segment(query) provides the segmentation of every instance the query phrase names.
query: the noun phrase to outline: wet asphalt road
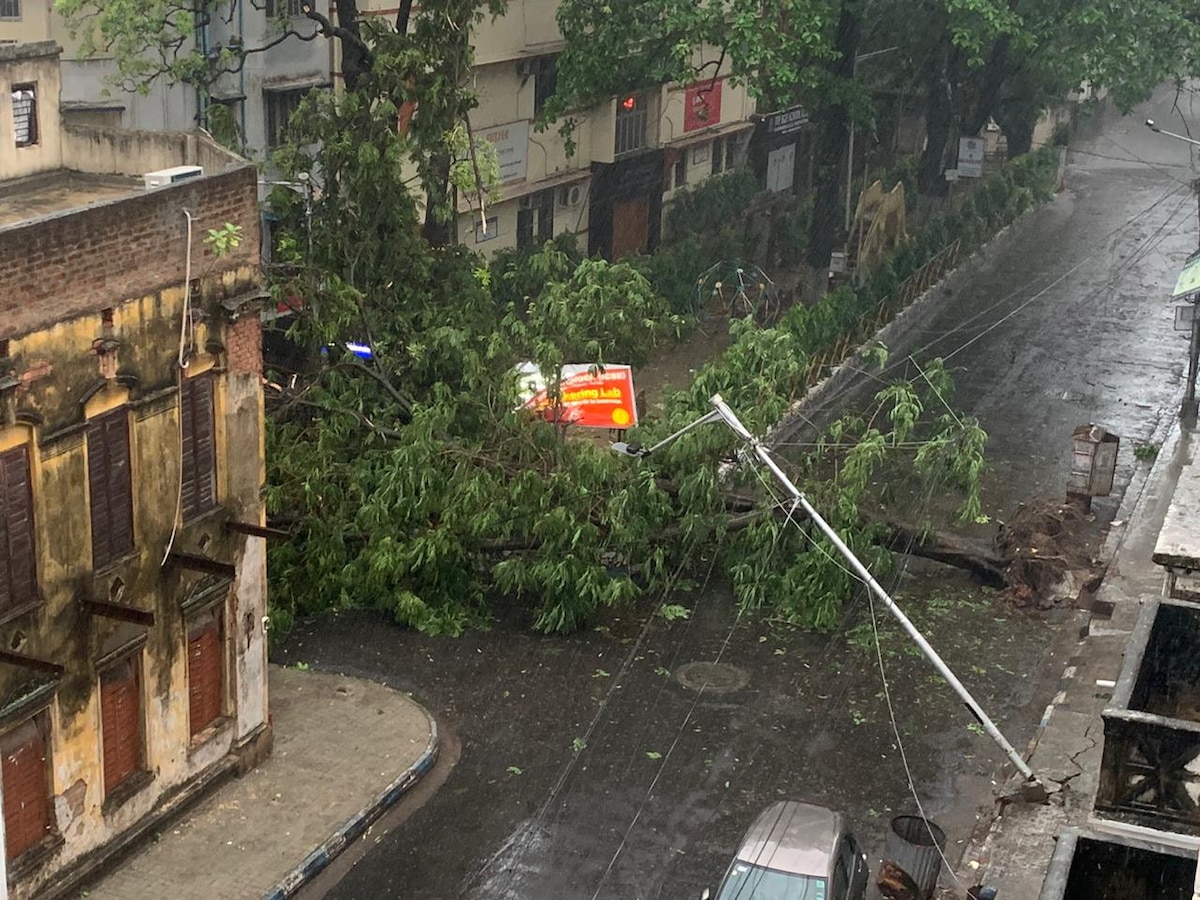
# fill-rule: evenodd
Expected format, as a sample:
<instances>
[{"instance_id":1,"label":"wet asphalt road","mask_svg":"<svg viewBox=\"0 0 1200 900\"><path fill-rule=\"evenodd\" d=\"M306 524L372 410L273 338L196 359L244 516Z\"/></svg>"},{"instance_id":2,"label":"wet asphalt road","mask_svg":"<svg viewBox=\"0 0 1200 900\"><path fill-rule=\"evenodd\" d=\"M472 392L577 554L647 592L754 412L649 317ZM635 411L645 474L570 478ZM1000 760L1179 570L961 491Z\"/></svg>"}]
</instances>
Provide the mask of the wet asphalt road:
<instances>
[{"instance_id":1,"label":"wet asphalt road","mask_svg":"<svg viewBox=\"0 0 1200 900\"><path fill-rule=\"evenodd\" d=\"M727 592L712 585L685 602L693 616L673 624L616 618L598 630L566 638L539 638L502 622L489 632L440 641L401 631L368 614L345 615L299 625L277 650L276 658L383 680L415 694L462 743L461 758L433 797L404 821L385 821L341 868L305 889L301 897L561 900L565 898L694 898L716 884L745 826L765 804L785 795L824 803L846 811L874 860L882 852L891 816L915 808L869 639L869 619L861 601L840 634L818 637L735 617ZM1135 465L1131 445L1160 435L1176 411L1186 348L1166 297L1198 234L1187 146L1149 132L1141 123L1149 115L1171 130L1181 130L1166 95L1124 120L1109 116L1072 150L1065 191L987 254L975 275L913 334L913 346L892 351L943 354L956 371L958 406L978 414L990 435L989 511L1001 516L1022 498L1061 495L1070 459L1070 433L1076 425L1097 421L1123 437L1116 496L1095 503L1099 518L1112 517ZM1050 622L1000 607L958 574L916 565L889 581L914 619L1019 748L1025 745L1063 665L1051 655L1056 631ZM991 742L975 733L949 690L891 629L883 639L891 703L917 795L955 843L967 837L977 806L988 801L1000 757ZM697 694L677 681L680 665L717 658L749 680L738 690Z\"/></svg>"}]
</instances>

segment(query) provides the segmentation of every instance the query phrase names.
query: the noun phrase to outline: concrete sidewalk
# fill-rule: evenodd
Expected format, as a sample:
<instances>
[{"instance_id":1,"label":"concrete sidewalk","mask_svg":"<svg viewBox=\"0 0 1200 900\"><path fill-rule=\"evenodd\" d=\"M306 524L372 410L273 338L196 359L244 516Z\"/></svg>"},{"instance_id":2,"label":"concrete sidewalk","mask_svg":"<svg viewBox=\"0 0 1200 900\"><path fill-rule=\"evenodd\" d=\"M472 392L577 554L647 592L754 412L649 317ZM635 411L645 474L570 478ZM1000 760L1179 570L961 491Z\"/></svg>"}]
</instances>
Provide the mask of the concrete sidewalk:
<instances>
[{"instance_id":1,"label":"concrete sidewalk","mask_svg":"<svg viewBox=\"0 0 1200 900\"><path fill-rule=\"evenodd\" d=\"M436 725L426 711L405 695L371 681L272 666L269 673L270 707L275 729L274 752L263 764L240 779L226 781L100 881L88 886L86 896L100 900L155 900L169 894L174 900L227 898L283 898L291 895L393 803L432 766L438 750Z\"/></svg>"},{"instance_id":2,"label":"concrete sidewalk","mask_svg":"<svg viewBox=\"0 0 1200 900\"><path fill-rule=\"evenodd\" d=\"M1151 560L1155 544L1183 466L1191 462L1195 454L1192 437L1171 422L1156 462L1131 485L1109 535L1104 554L1111 564L1096 597L1097 604L1111 605L1113 612L1109 620L1079 612L1078 627L1082 636L1067 654L1070 658L1053 701L1047 708L1025 758L1040 780L1054 791L1046 804L1002 803L989 829L977 835L962 859L957 885L944 873L942 897L963 897L963 887L980 883L997 887L999 898L1037 900L1060 834L1069 827L1085 827L1092 813L1100 769L1103 744L1102 714L1123 664L1126 645L1144 599L1160 596L1165 571Z\"/></svg>"}]
</instances>

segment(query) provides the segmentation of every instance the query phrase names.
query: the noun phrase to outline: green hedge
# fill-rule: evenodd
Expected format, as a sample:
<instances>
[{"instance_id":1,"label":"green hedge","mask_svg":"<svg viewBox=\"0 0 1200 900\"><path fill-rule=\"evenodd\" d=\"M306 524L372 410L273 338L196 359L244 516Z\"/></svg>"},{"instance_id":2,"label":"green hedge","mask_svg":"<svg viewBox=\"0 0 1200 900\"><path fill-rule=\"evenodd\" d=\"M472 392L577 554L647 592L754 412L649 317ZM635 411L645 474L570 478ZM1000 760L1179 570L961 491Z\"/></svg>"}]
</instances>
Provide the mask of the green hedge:
<instances>
[{"instance_id":1,"label":"green hedge","mask_svg":"<svg viewBox=\"0 0 1200 900\"><path fill-rule=\"evenodd\" d=\"M842 285L810 306L793 306L774 328L759 328L749 321L732 322L734 341L728 351L702 368L690 389L677 393L669 402L673 416L686 421L718 391L737 409L744 410L750 423L759 431L776 423L793 399L819 377L812 363L842 342L860 343L871 336L864 333L864 320L895 295L901 284L957 238L965 255L975 250L1024 212L1054 197L1059 155L1056 147L1046 147L1006 164L1002 171L981 183L973 196L955 212L938 215L896 250L863 286Z\"/></svg>"}]
</instances>

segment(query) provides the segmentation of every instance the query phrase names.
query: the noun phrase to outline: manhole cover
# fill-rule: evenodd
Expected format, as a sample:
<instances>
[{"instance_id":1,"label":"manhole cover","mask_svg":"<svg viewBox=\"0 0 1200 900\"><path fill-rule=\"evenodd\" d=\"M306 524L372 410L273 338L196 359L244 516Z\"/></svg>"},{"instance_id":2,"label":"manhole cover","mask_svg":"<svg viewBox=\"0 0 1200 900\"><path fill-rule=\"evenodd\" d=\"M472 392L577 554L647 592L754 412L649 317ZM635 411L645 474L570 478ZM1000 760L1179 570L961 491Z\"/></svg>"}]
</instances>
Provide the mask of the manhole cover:
<instances>
[{"instance_id":1,"label":"manhole cover","mask_svg":"<svg viewBox=\"0 0 1200 900\"><path fill-rule=\"evenodd\" d=\"M698 661L682 665L675 671L675 679L686 688L698 691L703 689L705 693L731 693L743 688L749 683L749 673L732 665L710 662Z\"/></svg>"}]
</instances>

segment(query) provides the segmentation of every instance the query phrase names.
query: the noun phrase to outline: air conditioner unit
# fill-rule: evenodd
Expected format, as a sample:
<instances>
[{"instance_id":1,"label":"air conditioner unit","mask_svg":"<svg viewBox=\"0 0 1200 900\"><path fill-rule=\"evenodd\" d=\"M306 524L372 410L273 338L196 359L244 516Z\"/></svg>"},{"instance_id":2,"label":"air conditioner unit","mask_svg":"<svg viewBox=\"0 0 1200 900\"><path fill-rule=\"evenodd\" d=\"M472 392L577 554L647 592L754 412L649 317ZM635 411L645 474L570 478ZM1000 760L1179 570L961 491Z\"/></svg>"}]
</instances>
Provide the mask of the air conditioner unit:
<instances>
[{"instance_id":1,"label":"air conditioner unit","mask_svg":"<svg viewBox=\"0 0 1200 900\"><path fill-rule=\"evenodd\" d=\"M191 165L187 166L180 166L143 174L144 186L146 190L166 186L194 178L203 176L204 172L202 167Z\"/></svg>"},{"instance_id":2,"label":"air conditioner unit","mask_svg":"<svg viewBox=\"0 0 1200 900\"><path fill-rule=\"evenodd\" d=\"M583 199L583 189L580 184L563 186L559 191L558 199L560 207L574 207L579 205Z\"/></svg>"}]
</instances>

